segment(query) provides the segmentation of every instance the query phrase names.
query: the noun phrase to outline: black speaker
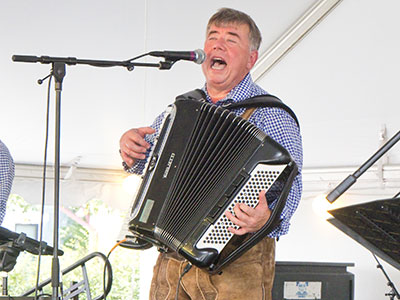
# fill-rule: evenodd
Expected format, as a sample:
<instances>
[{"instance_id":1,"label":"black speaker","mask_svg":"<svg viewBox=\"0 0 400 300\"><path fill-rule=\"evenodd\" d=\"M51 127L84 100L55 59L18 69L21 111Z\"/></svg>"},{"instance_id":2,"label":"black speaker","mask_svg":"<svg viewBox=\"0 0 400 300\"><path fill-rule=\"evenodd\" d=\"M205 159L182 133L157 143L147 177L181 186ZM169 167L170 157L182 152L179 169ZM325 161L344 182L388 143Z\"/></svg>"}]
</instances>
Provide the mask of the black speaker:
<instances>
[{"instance_id":1,"label":"black speaker","mask_svg":"<svg viewBox=\"0 0 400 300\"><path fill-rule=\"evenodd\" d=\"M334 263L312 262L276 262L275 278L272 293L272 299L294 300L301 299L326 300L354 300L354 274L347 272L347 268L355 265L352 263Z\"/></svg>"}]
</instances>

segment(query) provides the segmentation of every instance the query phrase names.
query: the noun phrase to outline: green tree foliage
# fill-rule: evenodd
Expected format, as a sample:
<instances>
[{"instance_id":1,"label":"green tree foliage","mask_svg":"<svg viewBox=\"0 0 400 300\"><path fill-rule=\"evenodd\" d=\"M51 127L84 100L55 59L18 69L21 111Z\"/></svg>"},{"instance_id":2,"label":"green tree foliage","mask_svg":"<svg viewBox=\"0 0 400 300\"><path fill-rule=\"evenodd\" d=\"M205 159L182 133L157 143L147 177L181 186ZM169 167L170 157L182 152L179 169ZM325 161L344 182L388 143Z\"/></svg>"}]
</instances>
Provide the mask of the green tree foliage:
<instances>
[{"instance_id":1,"label":"green tree foliage","mask_svg":"<svg viewBox=\"0 0 400 300\"><path fill-rule=\"evenodd\" d=\"M108 208L100 201L95 199L80 207L69 207L68 210L74 214L73 218L66 218L60 225L60 248L64 251L64 255L59 257L61 269L68 267L92 252L100 250L91 248L98 243L92 241L97 239L98 235L90 225L90 218L96 215L99 211L112 213L112 210ZM113 277L113 282L111 291L107 298L108 300L127 299L139 299L139 252L121 247L117 247L111 254L109 259L112 265ZM16 266L9 274L9 295L15 296L20 295L35 286L38 261L38 257L25 252L19 255ZM95 297L103 293L103 281L104 261L96 257L85 264L89 280L91 296ZM8 204L7 213L23 213L34 212L38 213L38 207L25 202L23 198L13 194ZM83 269L79 267L62 277L62 282L64 289L70 287L71 283L83 280ZM51 256L42 256L40 263L40 282L41 282L51 277ZM43 291L44 293L51 294L51 285L48 285ZM79 299L87 299L86 294L80 294ZM107 252L111 249L106 249Z\"/></svg>"},{"instance_id":2,"label":"green tree foliage","mask_svg":"<svg viewBox=\"0 0 400 300\"><path fill-rule=\"evenodd\" d=\"M88 248L89 238L89 234L88 230L81 225L70 219L68 219L67 224L60 228L60 242L64 249L72 250L77 252L82 255L86 253Z\"/></svg>"}]
</instances>

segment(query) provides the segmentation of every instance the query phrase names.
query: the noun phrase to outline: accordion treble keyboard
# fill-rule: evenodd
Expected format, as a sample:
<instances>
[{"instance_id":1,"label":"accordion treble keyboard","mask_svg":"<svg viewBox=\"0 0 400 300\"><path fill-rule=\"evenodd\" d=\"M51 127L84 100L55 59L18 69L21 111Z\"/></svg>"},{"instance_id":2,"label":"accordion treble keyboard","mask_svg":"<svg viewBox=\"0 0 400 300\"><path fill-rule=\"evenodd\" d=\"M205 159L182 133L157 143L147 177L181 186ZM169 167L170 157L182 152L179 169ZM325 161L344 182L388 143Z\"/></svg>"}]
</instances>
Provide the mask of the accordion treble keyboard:
<instances>
[{"instance_id":1,"label":"accordion treble keyboard","mask_svg":"<svg viewBox=\"0 0 400 300\"><path fill-rule=\"evenodd\" d=\"M225 210L227 210L234 214L233 207L239 203L243 203L253 208L257 206L258 203L259 191L268 191L269 189L282 172L285 166L280 165L276 166L271 166L259 164L252 172L249 179L240 191L236 195ZM240 226L235 225L227 218L225 214L221 214L217 220L212 224L200 239L196 246L199 249L212 247L220 253L232 237L233 235L228 229L229 227L238 228Z\"/></svg>"}]
</instances>

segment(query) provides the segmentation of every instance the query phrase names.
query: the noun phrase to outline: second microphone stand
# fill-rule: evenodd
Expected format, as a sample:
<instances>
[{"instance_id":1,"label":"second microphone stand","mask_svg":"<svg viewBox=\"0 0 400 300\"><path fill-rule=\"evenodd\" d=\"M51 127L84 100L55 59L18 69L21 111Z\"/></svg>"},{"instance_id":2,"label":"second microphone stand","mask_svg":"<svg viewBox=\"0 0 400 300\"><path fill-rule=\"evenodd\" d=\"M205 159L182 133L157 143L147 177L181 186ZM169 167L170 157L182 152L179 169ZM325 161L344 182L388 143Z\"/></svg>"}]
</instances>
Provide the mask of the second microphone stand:
<instances>
[{"instance_id":1,"label":"second microphone stand","mask_svg":"<svg viewBox=\"0 0 400 300\"><path fill-rule=\"evenodd\" d=\"M391 280L388 275L385 271L382 265L379 261L374 253L372 252L373 255L377 263L377 268L381 270L388 282L387 284L391 289L391 291L390 292L385 294L385 296L389 296L390 298L390 300L394 300L396 296L396 299L400 299L400 295L396 288L394 284Z\"/></svg>"}]
</instances>

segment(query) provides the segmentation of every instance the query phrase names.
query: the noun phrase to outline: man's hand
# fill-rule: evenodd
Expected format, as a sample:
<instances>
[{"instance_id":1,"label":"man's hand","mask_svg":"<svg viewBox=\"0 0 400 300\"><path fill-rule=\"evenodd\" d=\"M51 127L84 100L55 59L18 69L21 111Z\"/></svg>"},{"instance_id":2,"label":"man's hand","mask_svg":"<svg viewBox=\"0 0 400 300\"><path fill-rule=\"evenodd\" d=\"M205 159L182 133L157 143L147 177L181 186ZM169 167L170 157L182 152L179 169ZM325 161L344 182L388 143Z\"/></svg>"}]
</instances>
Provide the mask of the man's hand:
<instances>
[{"instance_id":1,"label":"man's hand","mask_svg":"<svg viewBox=\"0 0 400 300\"><path fill-rule=\"evenodd\" d=\"M148 134L152 134L156 131L150 127L142 127L138 128L131 129L123 134L120 140L120 154L124 162L131 168L136 159L143 159L146 157L145 154L147 150L151 145L145 141L144 137Z\"/></svg>"},{"instance_id":2,"label":"man's hand","mask_svg":"<svg viewBox=\"0 0 400 300\"><path fill-rule=\"evenodd\" d=\"M234 234L241 235L252 232L255 232L261 229L266 223L270 217L271 211L268 206L265 195L265 191L261 191L259 194L259 201L258 205L254 208L249 207L245 204L241 203L235 205L234 210L235 216L228 211L225 213L228 219L241 228L238 229L228 228L229 231Z\"/></svg>"}]
</instances>

